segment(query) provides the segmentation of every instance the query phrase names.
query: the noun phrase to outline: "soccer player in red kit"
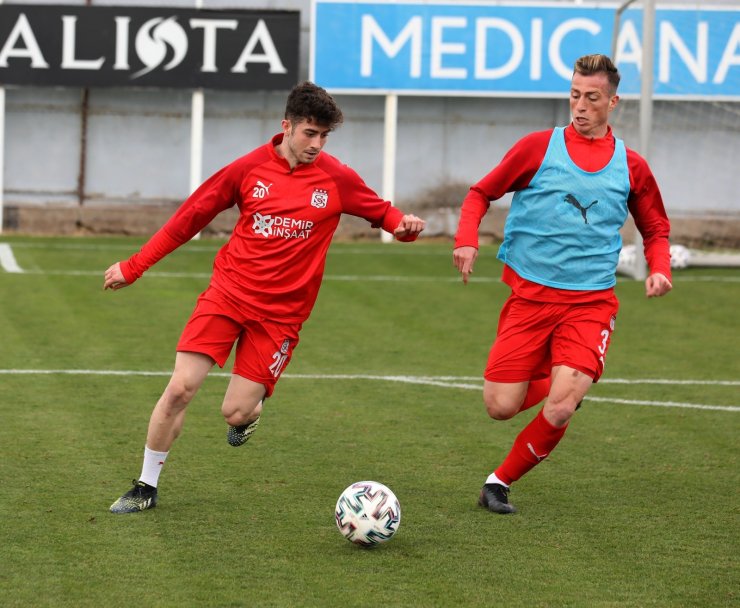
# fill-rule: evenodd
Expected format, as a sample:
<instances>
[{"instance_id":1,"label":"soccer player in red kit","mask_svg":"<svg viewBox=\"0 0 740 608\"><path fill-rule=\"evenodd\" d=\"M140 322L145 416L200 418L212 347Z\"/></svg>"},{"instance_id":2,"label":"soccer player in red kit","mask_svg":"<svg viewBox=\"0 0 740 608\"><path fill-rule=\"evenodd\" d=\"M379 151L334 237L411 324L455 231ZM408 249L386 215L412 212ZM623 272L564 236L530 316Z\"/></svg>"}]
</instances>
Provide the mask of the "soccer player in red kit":
<instances>
[{"instance_id":1,"label":"soccer player in red kit","mask_svg":"<svg viewBox=\"0 0 740 608\"><path fill-rule=\"evenodd\" d=\"M519 433L509 454L487 479L479 495L479 505L499 514L515 513L508 499L510 486L548 456L562 438L572 416L593 383L601 376L619 305L613 290L621 240L619 231L630 211L643 238L645 254L650 270L645 284L647 297L663 296L671 290L669 224L659 189L646 161L613 135L607 119L618 102L617 88L621 77L611 60L603 55L588 55L576 60L570 91L571 125L527 135L512 147L497 167L471 188L463 202L452 260L466 284L478 254L478 227L491 202L510 192L514 194L498 258L504 262L503 280L512 290L500 313L497 333L484 374L483 396L489 416L503 421L546 400L540 413Z\"/></svg>"},{"instance_id":2,"label":"soccer player in red kit","mask_svg":"<svg viewBox=\"0 0 740 608\"><path fill-rule=\"evenodd\" d=\"M150 267L200 232L218 214L236 204L240 213L230 239L216 254L210 286L201 294L179 340L173 375L152 413L149 424L141 476L109 509L114 513L138 512L156 506L158 479L169 450L182 429L186 408L215 363L223 367L236 343L234 369L220 409L228 425L227 440L232 447L244 444L257 427L264 399L271 395L298 342L301 326L311 313L321 284L328 247L343 213L359 216L394 235L398 241L414 241L426 224L420 217L403 213L373 192L353 170L322 150L330 132L343 121L342 111L325 89L306 81L293 88L288 97L281 132L270 141L228 165L206 180L138 253L106 269L103 288L116 290L133 283Z\"/></svg>"}]
</instances>

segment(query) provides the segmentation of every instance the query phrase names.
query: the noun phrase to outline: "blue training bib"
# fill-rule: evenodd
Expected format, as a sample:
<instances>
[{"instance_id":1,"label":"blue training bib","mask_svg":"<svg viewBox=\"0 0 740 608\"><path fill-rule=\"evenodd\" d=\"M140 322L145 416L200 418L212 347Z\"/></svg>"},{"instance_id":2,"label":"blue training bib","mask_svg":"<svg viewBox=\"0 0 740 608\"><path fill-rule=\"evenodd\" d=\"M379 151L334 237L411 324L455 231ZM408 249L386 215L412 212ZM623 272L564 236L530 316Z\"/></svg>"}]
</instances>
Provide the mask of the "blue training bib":
<instances>
[{"instance_id":1,"label":"blue training bib","mask_svg":"<svg viewBox=\"0 0 740 608\"><path fill-rule=\"evenodd\" d=\"M564 128L554 128L543 162L527 188L515 193L505 225L504 240L497 257L526 279L549 287L574 290L598 290L610 288L616 283L615 273L622 241L619 231L628 216L627 202L630 188L626 149L622 140L615 138L615 149L611 161L600 171L588 172L578 167L569 156L565 145Z\"/></svg>"}]
</instances>

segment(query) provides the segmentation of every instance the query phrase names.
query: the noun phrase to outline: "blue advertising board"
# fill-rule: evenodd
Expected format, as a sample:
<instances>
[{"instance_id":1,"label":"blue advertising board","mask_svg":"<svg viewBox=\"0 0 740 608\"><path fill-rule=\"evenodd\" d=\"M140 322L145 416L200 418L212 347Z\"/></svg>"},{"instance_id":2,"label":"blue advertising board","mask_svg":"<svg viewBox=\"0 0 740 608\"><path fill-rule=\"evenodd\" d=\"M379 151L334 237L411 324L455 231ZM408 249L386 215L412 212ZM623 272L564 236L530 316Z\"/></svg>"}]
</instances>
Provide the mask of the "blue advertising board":
<instances>
[{"instance_id":1,"label":"blue advertising board","mask_svg":"<svg viewBox=\"0 0 740 608\"><path fill-rule=\"evenodd\" d=\"M413 1L312 0L310 79L335 92L372 94L451 95L561 97L567 95L574 61L582 55L593 53L611 54L616 5L565 5L551 2ZM699 8L656 8L654 96L658 98L713 99L740 100L740 9L703 6ZM620 96L639 96L642 49L642 9L630 8L621 15L616 57L622 77Z\"/></svg>"}]
</instances>

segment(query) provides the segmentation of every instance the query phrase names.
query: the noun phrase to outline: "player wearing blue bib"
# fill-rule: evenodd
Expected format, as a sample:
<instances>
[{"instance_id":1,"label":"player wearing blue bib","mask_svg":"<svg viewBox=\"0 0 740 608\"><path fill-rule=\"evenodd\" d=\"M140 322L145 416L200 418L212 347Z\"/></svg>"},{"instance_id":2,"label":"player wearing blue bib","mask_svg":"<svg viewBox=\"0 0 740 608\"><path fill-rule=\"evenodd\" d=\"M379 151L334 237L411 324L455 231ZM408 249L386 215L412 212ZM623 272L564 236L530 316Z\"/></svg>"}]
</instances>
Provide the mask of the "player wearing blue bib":
<instances>
[{"instance_id":1,"label":"player wearing blue bib","mask_svg":"<svg viewBox=\"0 0 740 608\"><path fill-rule=\"evenodd\" d=\"M452 259L466 284L478 253L478 228L491 203L509 192L515 192L505 226L505 238L497 257L504 262L503 280L513 291L502 308L495 340L485 370L483 395L489 417L503 421L545 400L540 413L520 432L506 458L488 477L479 495L479 504L494 513L515 513L508 499L510 485L546 458L560 442L573 415L593 383L601 376L619 308L613 289L621 239L619 231L630 211L641 234L650 271L645 283L647 297L664 296L672 287L670 278L669 223L657 184L645 160L628 148L613 135L607 119L618 102L619 73L609 58L603 55L588 55L576 60L570 93L571 125L531 134L519 141L493 170L471 188L463 203Z\"/></svg>"}]
</instances>

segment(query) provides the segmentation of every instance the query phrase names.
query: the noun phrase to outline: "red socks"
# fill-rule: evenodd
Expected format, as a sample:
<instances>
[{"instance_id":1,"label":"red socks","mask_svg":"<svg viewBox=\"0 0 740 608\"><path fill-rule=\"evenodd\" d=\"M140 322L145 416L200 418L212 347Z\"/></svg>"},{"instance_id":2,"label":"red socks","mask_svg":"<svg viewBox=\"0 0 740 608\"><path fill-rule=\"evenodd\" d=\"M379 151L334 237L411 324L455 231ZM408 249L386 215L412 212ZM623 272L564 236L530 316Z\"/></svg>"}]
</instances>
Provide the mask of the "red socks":
<instances>
[{"instance_id":1,"label":"red socks","mask_svg":"<svg viewBox=\"0 0 740 608\"><path fill-rule=\"evenodd\" d=\"M568 425L558 428L546 420L541 409L538 414L521 432L515 440L512 448L502 464L496 469L495 476L508 485L520 478L548 456L551 451L555 448L563 436ZM530 396L531 389L527 394L526 404Z\"/></svg>"},{"instance_id":2,"label":"red socks","mask_svg":"<svg viewBox=\"0 0 740 608\"><path fill-rule=\"evenodd\" d=\"M543 401L550 391L551 385L551 378L549 375L547 378L531 381L529 383L528 389L523 403L519 410L519 412L526 410Z\"/></svg>"}]
</instances>

